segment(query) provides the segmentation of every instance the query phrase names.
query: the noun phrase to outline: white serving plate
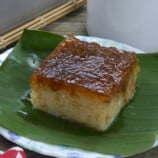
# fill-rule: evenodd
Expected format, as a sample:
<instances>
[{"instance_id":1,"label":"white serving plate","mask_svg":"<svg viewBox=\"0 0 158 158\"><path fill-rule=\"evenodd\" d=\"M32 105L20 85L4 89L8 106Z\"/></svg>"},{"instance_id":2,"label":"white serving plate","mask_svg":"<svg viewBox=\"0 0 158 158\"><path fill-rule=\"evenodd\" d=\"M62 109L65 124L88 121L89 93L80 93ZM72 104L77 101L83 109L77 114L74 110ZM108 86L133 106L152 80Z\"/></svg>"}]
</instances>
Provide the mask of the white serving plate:
<instances>
[{"instance_id":1,"label":"white serving plate","mask_svg":"<svg viewBox=\"0 0 158 158\"><path fill-rule=\"evenodd\" d=\"M10 141L15 143L25 148L44 155L57 157L64 158L68 158L72 157L79 158L124 158L119 156L113 155L104 155L102 154L89 151L81 150L82 149L73 148L65 146L58 145L48 144L44 142L35 141L19 135L17 135L9 130L2 127L0 127L0 134L4 137ZM92 42L96 42L103 46L109 47L112 46L116 47L119 49L127 50L130 51L134 51L137 53L144 53L142 50L132 47L128 45L111 40L94 37L80 36L76 36L80 39L84 41ZM12 48L0 55L0 65L1 65L8 55L14 49ZM154 144L150 147L152 148L158 145L158 139L156 139Z\"/></svg>"}]
</instances>

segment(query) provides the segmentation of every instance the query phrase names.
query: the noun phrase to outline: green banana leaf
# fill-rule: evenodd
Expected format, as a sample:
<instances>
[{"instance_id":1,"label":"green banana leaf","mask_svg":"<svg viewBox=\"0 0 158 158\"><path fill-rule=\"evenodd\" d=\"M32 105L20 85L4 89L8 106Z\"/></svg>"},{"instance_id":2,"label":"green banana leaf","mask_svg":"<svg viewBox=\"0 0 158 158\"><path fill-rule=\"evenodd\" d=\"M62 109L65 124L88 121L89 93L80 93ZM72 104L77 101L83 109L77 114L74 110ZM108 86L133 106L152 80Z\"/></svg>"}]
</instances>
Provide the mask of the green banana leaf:
<instances>
[{"instance_id":1,"label":"green banana leaf","mask_svg":"<svg viewBox=\"0 0 158 158\"><path fill-rule=\"evenodd\" d=\"M65 37L42 31L29 30L25 30L20 40L10 55L0 68L0 125L19 135L35 140L51 144L68 146L105 154L119 155L128 156L145 151L152 147L155 141L158 131L158 53L152 54L138 54L139 62L141 71L140 71L137 83L136 94L132 101L123 109L108 131L102 132L97 132L91 129L83 127L77 124L68 122L32 108L29 93L30 95L30 88L29 84L30 76L34 70L40 63L56 46Z\"/></svg>"}]
</instances>

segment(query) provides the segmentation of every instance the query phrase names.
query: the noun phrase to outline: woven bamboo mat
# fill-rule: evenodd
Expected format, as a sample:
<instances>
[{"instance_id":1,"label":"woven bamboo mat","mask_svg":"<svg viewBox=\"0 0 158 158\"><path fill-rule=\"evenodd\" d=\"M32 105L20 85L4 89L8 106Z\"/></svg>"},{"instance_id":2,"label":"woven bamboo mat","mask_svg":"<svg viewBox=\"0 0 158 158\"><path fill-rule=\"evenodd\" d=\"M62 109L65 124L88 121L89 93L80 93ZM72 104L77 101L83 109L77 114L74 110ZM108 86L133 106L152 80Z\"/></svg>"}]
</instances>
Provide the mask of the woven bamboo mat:
<instances>
[{"instance_id":1,"label":"woven bamboo mat","mask_svg":"<svg viewBox=\"0 0 158 158\"><path fill-rule=\"evenodd\" d=\"M86 0L67 0L69 1L60 6L40 16L39 16L32 20L14 29L7 33L0 36L0 50L5 48L9 45L13 43L19 39L24 29L28 28L33 29L39 29L46 26L47 25L51 23L73 11L86 4Z\"/></svg>"}]
</instances>

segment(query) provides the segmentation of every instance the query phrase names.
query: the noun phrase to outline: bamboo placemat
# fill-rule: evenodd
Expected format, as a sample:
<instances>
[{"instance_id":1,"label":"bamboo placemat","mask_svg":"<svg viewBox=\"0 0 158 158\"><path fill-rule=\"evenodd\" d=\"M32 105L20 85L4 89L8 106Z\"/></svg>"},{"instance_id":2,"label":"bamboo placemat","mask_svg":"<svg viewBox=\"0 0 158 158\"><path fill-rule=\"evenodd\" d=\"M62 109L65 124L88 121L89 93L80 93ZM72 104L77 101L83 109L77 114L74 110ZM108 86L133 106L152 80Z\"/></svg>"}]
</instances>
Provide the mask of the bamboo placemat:
<instances>
[{"instance_id":1,"label":"bamboo placemat","mask_svg":"<svg viewBox=\"0 0 158 158\"><path fill-rule=\"evenodd\" d=\"M67 0L69 1L60 6L32 20L14 29L7 33L0 36L0 50L5 48L9 45L13 43L19 39L24 29L28 28L33 29L38 29L43 27L64 16L73 11L86 4L86 0Z\"/></svg>"}]
</instances>

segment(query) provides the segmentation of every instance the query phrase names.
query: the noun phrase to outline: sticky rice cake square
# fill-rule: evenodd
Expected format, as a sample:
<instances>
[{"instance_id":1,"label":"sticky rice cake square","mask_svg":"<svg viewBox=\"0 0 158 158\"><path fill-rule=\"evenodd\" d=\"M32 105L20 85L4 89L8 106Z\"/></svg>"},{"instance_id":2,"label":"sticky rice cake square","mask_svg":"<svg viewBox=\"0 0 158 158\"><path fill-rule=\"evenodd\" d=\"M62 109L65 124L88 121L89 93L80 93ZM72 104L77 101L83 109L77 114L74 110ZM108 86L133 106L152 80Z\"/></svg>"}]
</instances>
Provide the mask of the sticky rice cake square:
<instances>
[{"instance_id":1,"label":"sticky rice cake square","mask_svg":"<svg viewBox=\"0 0 158 158\"><path fill-rule=\"evenodd\" d=\"M105 131L111 124L121 110L135 94L135 87L137 76L139 70L138 63L135 53L125 51L112 47L103 47L93 42L89 43L84 41L81 41L72 35L68 35L56 48L41 64L32 74L30 84L32 89L31 96L33 107L35 108L70 121L79 123L95 129L99 131Z\"/></svg>"}]
</instances>

